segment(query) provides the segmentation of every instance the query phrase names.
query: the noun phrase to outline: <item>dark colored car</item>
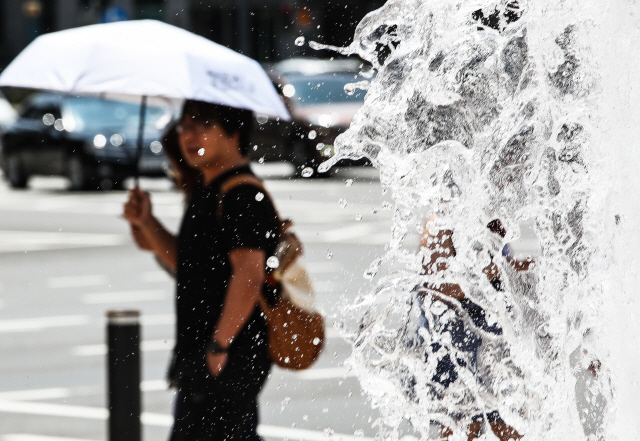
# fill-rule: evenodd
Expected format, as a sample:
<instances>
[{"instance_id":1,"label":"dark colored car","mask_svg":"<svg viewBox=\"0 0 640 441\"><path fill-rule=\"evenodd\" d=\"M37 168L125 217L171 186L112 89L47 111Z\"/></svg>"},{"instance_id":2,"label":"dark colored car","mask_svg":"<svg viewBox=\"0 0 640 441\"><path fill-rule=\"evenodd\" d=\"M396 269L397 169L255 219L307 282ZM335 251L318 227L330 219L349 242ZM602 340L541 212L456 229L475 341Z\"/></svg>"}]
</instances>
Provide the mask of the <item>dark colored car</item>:
<instances>
[{"instance_id":1,"label":"dark colored car","mask_svg":"<svg viewBox=\"0 0 640 441\"><path fill-rule=\"evenodd\" d=\"M258 115L252 137L255 153L251 154L253 159L276 160L286 160L293 163L298 175L307 167L311 167L315 170L318 165L333 155L333 144L337 136L348 128L356 112L363 104L365 91L357 90L352 93L345 92L344 85L364 80L359 74L363 63L356 60L340 60L338 64L327 60L307 59L294 59L279 63L265 69L285 103L292 117L292 121L286 122L270 118L265 115Z\"/></svg>"},{"instance_id":2,"label":"dark colored car","mask_svg":"<svg viewBox=\"0 0 640 441\"><path fill-rule=\"evenodd\" d=\"M74 190L119 188L124 179L134 174L140 109L139 105L125 102L113 101L95 97L81 97L39 92L23 105L18 118L7 130L2 139L1 165L6 178L13 188L25 188L31 175L59 175L68 177ZM174 115L168 110L156 107L147 107L143 146L139 169L142 176L162 176L168 165L160 141L163 131Z\"/></svg>"}]
</instances>

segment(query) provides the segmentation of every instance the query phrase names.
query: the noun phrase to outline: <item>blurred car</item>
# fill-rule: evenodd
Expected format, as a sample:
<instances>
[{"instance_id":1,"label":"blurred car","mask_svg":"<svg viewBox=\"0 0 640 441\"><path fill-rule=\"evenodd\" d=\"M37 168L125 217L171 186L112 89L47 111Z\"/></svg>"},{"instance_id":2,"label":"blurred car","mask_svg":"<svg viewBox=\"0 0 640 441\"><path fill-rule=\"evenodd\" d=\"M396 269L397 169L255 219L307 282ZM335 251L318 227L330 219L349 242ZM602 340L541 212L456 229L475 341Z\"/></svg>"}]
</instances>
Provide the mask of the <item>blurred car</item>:
<instances>
[{"instance_id":1,"label":"blurred car","mask_svg":"<svg viewBox=\"0 0 640 441\"><path fill-rule=\"evenodd\" d=\"M252 132L253 159L266 160L286 160L292 162L299 176L306 167L311 167L315 170L318 165L333 155L333 144L337 136L348 128L357 110L362 106L366 92L358 89L351 93L345 92L345 85L364 80L358 73L364 68L362 61L350 59L330 61L326 60L301 58L288 60L273 65L265 69L286 105L292 117L292 121L286 122L256 114L257 121Z\"/></svg>"},{"instance_id":2,"label":"blurred car","mask_svg":"<svg viewBox=\"0 0 640 441\"><path fill-rule=\"evenodd\" d=\"M3 131L15 121L17 114L11 105L0 92L0 133Z\"/></svg>"},{"instance_id":3,"label":"blurred car","mask_svg":"<svg viewBox=\"0 0 640 441\"><path fill-rule=\"evenodd\" d=\"M108 100L97 97L81 97L48 93L38 93L24 103L17 119L2 136L2 167L6 178L13 188L25 188L31 175L59 175L69 177L72 190L120 188L124 179L134 174L136 163L136 146L138 134L140 105L125 102ZM160 141L163 131L174 115L166 109L151 106L147 108L143 145L139 168L141 176L163 176L168 164Z\"/></svg>"}]
</instances>

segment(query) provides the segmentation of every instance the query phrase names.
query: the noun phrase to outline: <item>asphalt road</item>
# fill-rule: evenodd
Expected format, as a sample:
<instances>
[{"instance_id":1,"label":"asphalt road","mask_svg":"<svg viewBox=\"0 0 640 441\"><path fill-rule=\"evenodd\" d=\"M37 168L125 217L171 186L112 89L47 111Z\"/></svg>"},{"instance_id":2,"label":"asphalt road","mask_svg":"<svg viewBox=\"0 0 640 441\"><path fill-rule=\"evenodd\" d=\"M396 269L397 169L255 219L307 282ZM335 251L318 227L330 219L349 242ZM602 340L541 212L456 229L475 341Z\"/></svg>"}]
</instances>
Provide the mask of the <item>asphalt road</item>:
<instances>
[{"instance_id":1,"label":"asphalt road","mask_svg":"<svg viewBox=\"0 0 640 441\"><path fill-rule=\"evenodd\" d=\"M102 440L106 438L105 384L105 311L113 309L139 309L142 315L143 419L145 440L165 440L170 426L173 392L167 390L164 377L174 332L172 282L149 255L137 250L130 240L125 222L119 216L126 196L125 192L67 193L63 179L34 178L28 191L15 191L0 183L0 408L0 441L53 441ZM306 262L315 283L319 304L329 323L327 346L320 360L308 371L295 373L274 369L261 398L261 435L267 439L324 440L352 440L373 437L377 431L371 427L377 415L361 392L357 381L342 364L351 351L333 324L358 294L372 289L362 275L375 256L380 256L389 240L391 211L386 209L391 196L383 195L374 168L344 170L331 179L291 180L285 165L258 166L283 215L294 219L306 248ZM183 198L164 180L143 180L142 187L151 190L155 213L173 230L179 225Z\"/></svg>"}]
</instances>

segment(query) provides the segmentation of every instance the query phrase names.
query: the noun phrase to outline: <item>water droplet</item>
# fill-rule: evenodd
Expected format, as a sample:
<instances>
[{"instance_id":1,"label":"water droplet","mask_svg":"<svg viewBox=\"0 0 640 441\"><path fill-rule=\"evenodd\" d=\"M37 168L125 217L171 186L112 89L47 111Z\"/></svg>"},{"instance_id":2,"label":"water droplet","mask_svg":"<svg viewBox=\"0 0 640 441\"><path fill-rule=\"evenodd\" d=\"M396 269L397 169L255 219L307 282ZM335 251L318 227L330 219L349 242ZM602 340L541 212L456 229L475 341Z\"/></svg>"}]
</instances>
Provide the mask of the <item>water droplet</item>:
<instances>
[{"instance_id":1,"label":"water droplet","mask_svg":"<svg viewBox=\"0 0 640 441\"><path fill-rule=\"evenodd\" d=\"M268 258L266 263L267 265L267 267L274 269L278 267L279 263L279 259L275 256L272 256Z\"/></svg>"},{"instance_id":2,"label":"water droplet","mask_svg":"<svg viewBox=\"0 0 640 441\"><path fill-rule=\"evenodd\" d=\"M264 194L262 192L258 192L257 194L256 192L255 199L257 201L262 201L264 198Z\"/></svg>"},{"instance_id":3,"label":"water droplet","mask_svg":"<svg viewBox=\"0 0 640 441\"><path fill-rule=\"evenodd\" d=\"M391 210L393 206L390 202L386 201L384 203L383 201L382 208L384 210Z\"/></svg>"},{"instance_id":4,"label":"water droplet","mask_svg":"<svg viewBox=\"0 0 640 441\"><path fill-rule=\"evenodd\" d=\"M303 415L303 419L304 421L308 421L309 418L308 415Z\"/></svg>"},{"instance_id":5,"label":"water droplet","mask_svg":"<svg viewBox=\"0 0 640 441\"><path fill-rule=\"evenodd\" d=\"M287 356L284 360L284 361L287 365L290 361L290 358L288 357Z\"/></svg>"},{"instance_id":6,"label":"water droplet","mask_svg":"<svg viewBox=\"0 0 640 441\"><path fill-rule=\"evenodd\" d=\"M356 214L355 219L356 221L360 221L362 219L362 215L360 214Z\"/></svg>"},{"instance_id":7,"label":"water droplet","mask_svg":"<svg viewBox=\"0 0 640 441\"><path fill-rule=\"evenodd\" d=\"M355 93L356 89L356 85L353 83L349 83L344 86L344 90L347 95L352 95Z\"/></svg>"},{"instance_id":8,"label":"water droplet","mask_svg":"<svg viewBox=\"0 0 640 441\"><path fill-rule=\"evenodd\" d=\"M330 148L325 148L322 153L324 157L331 157L333 153L332 149Z\"/></svg>"},{"instance_id":9,"label":"water droplet","mask_svg":"<svg viewBox=\"0 0 640 441\"><path fill-rule=\"evenodd\" d=\"M303 46L305 43L305 38L302 36L301 36L295 39L295 45L298 46Z\"/></svg>"},{"instance_id":10,"label":"water droplet","mask_svg":"<svg viewBox=\"0 0 640 441\"><path fill-rule=\"evenodd\" d=\"M302 170L301 175L304 178L308 178L312 176L314 172L313 168L311 167L307 167Z\"/></svg>"},{"instance_id":11,"label":"water droplet","mask_svg":"<svg viewBox=\"0 0 640 441\"><path fill-rule=\"evenodd\" d=\"M329 250L327 250L326 257L328 259L332 259L333 255L333 253Z\"/></svg>"},{"instance_id":12,"label":"water droplet","mask_svg":"<svg viewBox=\"0 0 640 441\"><path fill-rule=\"evenodd\" d=\"M365 69L362 69L359 73L362 77L367 78L372 78L375 72L373 68L371 67L369 67Z\"/></svg>"},{"instance_id":13,"label":"water droplet","mask_svg":"<svg viewBox=\"0 0 640 441\"><path fill-rule=\"evenodd\" d=\"M315 130L311 130L308 135L308 138L312 140L316 138L317 136L317 132Z\"/></svg>"},{"instance_id":14,"label":"water droplet","mask_svg":"<svg viewBox=\"0 0 640 441\"><path fill-rule=\"evenodd\" d=\"M353 184L353 179L347 179L345 182L345 186L348 187L352 186Z\"/></svg>"},{"instance_id":15,"label":"water droplet","mask_svg":"<svg viewBox=\"0 0 640 441\"><path fill-rule=\"evenodd\" d=\"M338 204L341 208L345 208L347 206L347 202L346 199L342 198L338 200Z\"/></svg>"},{"instance_id":16,"label":"water droplet","mask_svg":"<svg viewBox=\"0 0 640 441\"><path fill-rule=\"evenodd\" d=\"M322 150L325 146L325 144L323 143L319 143L316 145L316 149L319 151Z\"/></svg>"},{"instance_id":17,"label":"water droplet","mask_svg":"<svg viewBox=\"0 0 640 441\"><path fill-rule=\"evenodd\" d=\"M263 164L265 162L265 158L264 157L260 157L262 158L259 158L258 162L260 163L258 164Z\"/></svg>"},{"instance_id":18,"label":"water droplet","mask_svg":"<svg viewBox=\"0 0 640 441\"><path fill-rule=\"evenodd\" d=\"M327 408L323 408L322 412L324 413L328 413L329 409Z\"/></svg>"},{"instance_id":19,"label":"water droplet","mask_svg":"<svg viewBox=\"0 0 640 441\"><path fill-rule=\"evenodd\" d=\"M337 157L334 156L334 157L326 161L321 164L320 165L317 170L320 173L324 173L328 171L337 161Z\"/></svg>"},{"instance_id":20,"label":"water droplet","mask_svg":"<svg viewBox=\"0 0 640 441\"><path fill-rule=\"evenodd\" d=\"M258 145L254 145L253 148L254 151L257 151L258 147Z\"/></svg>"},{"instance_id":21,"label":"water droplet","mask_svg":"<svg viewBox=\"0 0 640 441\"><path fill-rule=\"evenodd\" d=\"M314 337L313 344L317 346L320 342L320 339L316 337L315 339Z\"/></svg>"},{"instance_id":22,"label":"water droplet","mask_svg":"<svg viewBox=\"0 0 640 441\"><path fill-rule=\"evenodd\" d=\"M257 122L261 125L266 123L267 121L268 123L269 118L267 115L261 114L257 114L256 117Z\"/></svg>"},{"instance_id":23,"label":"water droplet","mask_svg":"<svg viewBox=\"0 0 640 441\"><path fill-rule=\"evenodd\" d=\"M199 156L203 156L205 152L204 148L200 148L197 153L198 153Z\"/></svg>"},{"instance_id":24,"label":"water droplet","mask_svg":"<svg viewBox=\"0 0 640 441\"><path fill-rule=\"evenodd\" d=\"M62 119L58 119L54 122L54 126L55 130L59 131L63 131L64 129L64 124Z\"/></svg>"}]
</instances>

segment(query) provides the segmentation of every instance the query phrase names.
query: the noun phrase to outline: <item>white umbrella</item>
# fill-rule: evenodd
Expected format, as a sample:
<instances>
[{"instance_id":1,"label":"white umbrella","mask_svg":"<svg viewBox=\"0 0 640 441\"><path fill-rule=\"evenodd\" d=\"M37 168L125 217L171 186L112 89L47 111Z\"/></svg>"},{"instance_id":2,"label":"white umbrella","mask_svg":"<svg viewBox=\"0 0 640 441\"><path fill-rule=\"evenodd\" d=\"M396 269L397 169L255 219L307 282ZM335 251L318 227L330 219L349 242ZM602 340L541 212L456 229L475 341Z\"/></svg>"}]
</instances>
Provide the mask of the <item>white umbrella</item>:
<instances>
[{"instance_id":1,"label":"white umbrella","mask_svg":"<svg viewBox=\"0 0 640 441\"><path fill-rule=\"evenodd\" d=\"M290 116L267 75L256 61L188 31L155 20L139 20L93 25L46 34L39 37L17 56L0 76L0 86L22 87L77 94L114 94L142 96L141 131L147 96L180 99L192 99L244 109L288 120ZM142 132L138 141L141 148Z\"/></svg>"}]
</instances>

